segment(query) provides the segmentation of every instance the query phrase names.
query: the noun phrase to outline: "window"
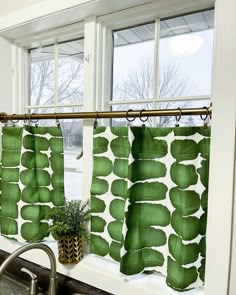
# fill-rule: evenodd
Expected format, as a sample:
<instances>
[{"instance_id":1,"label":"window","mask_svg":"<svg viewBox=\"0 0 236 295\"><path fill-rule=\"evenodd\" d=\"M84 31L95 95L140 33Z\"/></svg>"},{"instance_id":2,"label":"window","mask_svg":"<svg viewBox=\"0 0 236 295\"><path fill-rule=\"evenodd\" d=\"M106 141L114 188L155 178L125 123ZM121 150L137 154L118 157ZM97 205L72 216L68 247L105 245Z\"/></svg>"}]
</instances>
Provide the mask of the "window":
<instances>
[{"instance_id":1,"label":"window","mask_svg":"<svg viewBox=\"0 0 236 295\"><path fill-rule=\"evenodd\" d=\"M211 182L211 195L213 197L209 199L209 207L212 214L222 217L220 222L211 217L208 230L209 237L208 250L209 259L206 271L207 277L207 283L204 290L197 292L197 294L214 294L216 288L220 289L222 294L227 291L227 280L229 276L226 275L230 261L229 256L230 250L229 241L231 231L232 207L231 209L233 180L227 176L229 171L233 171L234 155L233 149L227 148L234 145L233 128L226 132L222 129L228 124L222 124L222 114L227 114L227 118L226 122L233 122L235 118L234 108L229 108L228 104L219 103L219 99L224 99L217 94L222 92L222 90L228 89L227 96L230 104L234 105L234 98L232 84L226 83L233 70L233 49L229 52L228 47L229 43L228 40L232 40L232 34L231 30L234 26L233 9L236 5L225 5L224 1L219 1L216 11L217 19L217 28L216 35L217 43L215 44L216 58L216 62L214 84L214 108L215 112L214 137L214 147L211 155L214 165L213 170L218 172L210 174ZM36 19L18 26L11 27L9 31L14 33L12 38L7 30L4 35L13 39L17 38L20 30L24 36L34 33L32 40L35 40L35 36L40 28L46 29L47 33L53 27L59 26L67 22L72 22L80 20L81 15L92 15L97 16L98 24L95 31L85 36L89 43L91 39L97 41L95 37L98 31L103 25L102 20L107 20L108 26L108 30L117 21L115 29L119 30L140 24L146 24L157 17L168 17L177 13L201 10L214 5L214 1L209 0L205 1L195 1L191 0L171 1L155 1L151 3L134 7L126 12L124 9L114 14L100 16L99 12L86 13L88 9L88 5L79 6L74 9L67 9L63 12L58 23L58 14L53 14L44 18ZM141 289L135 288L133 282L126 284L127 288L124 287L125 283L112 277L112 267L106 266L109 273L106 277L103 271L93 272L95 264L99 266L96 260L92 260L90 267L92 276L87 276L87 267L83 273L83 267L86 263L79 265L80 272L83 280L88 283L92 284L96 281L97 287L104 289L113 294L117 288L125 293L128 290L134 293L150 293L157 292L162 293L164 288L162 285L144 280L145 288ZM114 110L118 108L128 109L132 96L129 101L126 97L118 96L108 97L108 95L101 95L106 101L101 103L106 106L109 101L109 106ZM209 101L209 96L205 90L210 88L204 87L204 91L198 93L199 96L194 96L195 100L190 95L181 97L183 104L187 102L192 105L208 105ZM181 101L178 97L165 98L155 97L155 101L151 98L145 99L144 103L146 108L148 103L153 107L158 103L166 103L169 108L178 101ZM200 24L195 26L196 33L205 32L211 33L213 28L213 15L210 17L211 11L203 13L204 22L209 22L209 29L202 29ZM15 250L17 246L5 240L1 243L3 250ZM64 270L61 268L60 272L64 272L68 275L74 277L78 277L78 267L68 270ZM85 164L84 169L86 173L85 183L84 187L89 186L90 165ZM19 55L14 66L14 71L19 77L19 81L24 76L18 68L20 64L17 60L21 58ZM171 19L163 19L160 23L156 22L157 26L154 30L158 33L160 26L160 34L163 29L161 24ZM142 103L141 99L132 101L133 107L141 109ZM215 246L219 237L219 233L224 235L216 251ZM155 45L155 53L159 52L161 56L161 45L157 46L157 42L154 41ZM38 108L30 107L34 105L29 101L27 109L36 112ZM224 205L224 210L222 210L222 190L227 201ZM16 86L16 97L21 96L25 98L24 94L21 95L19 87ZM44 257L39 257L40 261L34 261L37 263L41 262L44 266L48 263L42 259ZM160 38L159 43L169 39L159 34ZM91 18L85 26L91 28ZM114 64L114 68L113 75L119 69ZM219 154L223 154L221 161L217 161ZM152 286L154 291L148 291L147 286ZM13 110L16 112L20 106L16 105ZM91 148L91 144L87 143L86 150ZM216 224L219 225L219 231L215 231ZM129 7L128 2L120 7ZM98 60L104 60L101 53ZM151 13L146 7L148 4L151 9ZM115 51L122 47L114 46ZM220 284L213 284L218 279ZM114 10L117 9L117 5L113 5ZM133 122L137 125L138 118ZM153 37L157 39L157 34L155 33ZM219 256L219 251L225 254ZM140 13L136 19L136 12ZM12 66L9 62L9 71ZM86 109L93 110L92 106ZM216 80L221 82L216 85ZM155 61L155 69L158 68ZM17 39L16 45L20 44ZM111 48L105 47L107 51ZM208 42L212 42L211 37ZM202 72L206 71L206 66ZM114 276L119 276L115 272ZM22 48L24 51L25 43ZM93 5L91 3L91 12ZM103 72L106 73L106 67ZM41 108L40 112L45 110ZM202 45L199 50L203 49ZM160 57L158 62L161 63ZM156 92L159 91L157 86ZM28 30L24 29L28 26ZM210 62L208 58L206 62ZM22 83L18 84L22 87ZM73 185L77 184L73 181ZM123 61L120 58L119 62ZM90 95L89 99L93 98ZM51 108L52 112L55 109ZM222 134L224 135L222 141ZM106 54L103 55L107 58ZM156 77L158 73L155 73ZM101 86L101 83L97 83ZM102 270L104 269L102 264ZM141 284L136 285L141 286Z\"/></svg>"},{"instance_id":2,"label":"window","mask_svg":"<svg viewBox=\"0 0 236 295\"><path fill-rule=\"evenodd\" d=\"M110 101L110 105L113 110L172 108L182 108L201 107L205 105L209 105L211 90L211 76L213 45L213 34L214 10L205 11L186 15L168 19L158 20L138 26L113 31L113 78L112 97ZM162 117L158 118L149 118L148 122L150 126L172 126L175 122L175 118L171 117ZM201 119L195 116L182 118L180 123L183 125L194 125L201 124ZM122 120L113 120L114 125L122 124ZM142 124L135 119L134 124Z\"/></svg>"},{"instance_id":3,"label":"window","mask_svg":"<svg viewBox=\"0 0 236 295\"><path fill-rule=\"evenodd\" d=\"M84 40L83 38L56 44L36 48L29 51L30 59L30 73L31 79L29 104L26 109L32 113L78 112L81 111L83 106L84 86L84 66L83 62L84 54ZM81 120L59 120L63 131L65 158L65 195L67 199L80 198L82 194L82 159L78 159L82 151L83 137L83 125ZM44 121L40 120L39 125L48 124L57 124L52 120Z\"/></svg>"}]
</instances>

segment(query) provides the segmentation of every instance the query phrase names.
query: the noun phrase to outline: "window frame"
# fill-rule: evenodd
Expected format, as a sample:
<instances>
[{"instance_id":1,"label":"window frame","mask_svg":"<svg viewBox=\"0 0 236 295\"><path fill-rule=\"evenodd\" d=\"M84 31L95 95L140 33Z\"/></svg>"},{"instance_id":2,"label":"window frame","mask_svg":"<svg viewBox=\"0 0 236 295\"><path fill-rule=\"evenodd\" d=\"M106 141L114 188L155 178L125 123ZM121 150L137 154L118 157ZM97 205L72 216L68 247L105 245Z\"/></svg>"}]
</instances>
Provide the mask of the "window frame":
<instances>
[{"instance_id":1,"label":"window frame","mask_svg":"<svg viewBox=\"0 0 236 295\"><path fill-rule=\"evenodd\" d=\"M153 77L154 82L153 97L151 98L139 99L128 99L124 98L120 99L112 100L112 95L113 79L111 79L110 86L110 92L109 90L110 98L107 92L104 96L104 93L100 96L105 98L103 103L104 109L102 110L106 111L109 107L125 105L133 105L145 104L150 103L153 109L158 109L158 103L178 102L182 102L187 101L191 102L196 101L204 101L204 105L210 105L211 99L211 95L180 96L172 97L167 97L161 98L159 95L159 80L158 82L159 69L160 59L159 61L160 35L160 24L162 20L158 17L154 17L154 13L150 13L148 20L145 15L141 20L130 20L122 25L120 20L117 21L114 16L112 24L109 23L107 34L113 34L114 31L118 31L124 29L130 28L152 22L155 24L154 41L154 53L153 51L154 59L153 67L154 69ZM110 70L109 77L113 77L113 53L115 48L112 41L112 48L109 49L112 51L111 59L109 61ZM152 126L156 126L157 118L153 118ZM200 12L196 11L194 12L190 12L190 14ZM109 36L105 35L105 38L110 38ZM110 44L106 47L108 51L108 49ZM106 85L108 85L108 76ZM212 54L213 57L213 51Z\"/></svg>"},{"instance_id":2,"label":"window frame","mask_svg":"<svg viewBox=\"0 0 236 295\"><path fill-rule=\"evenodd\" d=\"M54 80L55 78L54 85L54 103L40 106L41 105L36 105L30 104L31 97L29 92L28 99L28 104L26 104L25 109L26 110L35 109L50 108L54 109L58 108L79 107L77 108L83 107L83 102L75 103L59 103L58 100L58 80L59 74L58 67L60 56L60 45L66 43L83 39L84 41L84 37L78 37L80 38L72 39L70 38L63 41L57 42L59 41L55 41L55 43L51 43L47 45L44 45L42 48L50 46L54 46L54 50L53 55L55 64L54 75ZM33 50L40 48L38 47L34 48L32 48L28 49L29 60L30 58L30 51ZM29 78L30 76L30 71L29 73Z\"/></svg>"}]
</instances>

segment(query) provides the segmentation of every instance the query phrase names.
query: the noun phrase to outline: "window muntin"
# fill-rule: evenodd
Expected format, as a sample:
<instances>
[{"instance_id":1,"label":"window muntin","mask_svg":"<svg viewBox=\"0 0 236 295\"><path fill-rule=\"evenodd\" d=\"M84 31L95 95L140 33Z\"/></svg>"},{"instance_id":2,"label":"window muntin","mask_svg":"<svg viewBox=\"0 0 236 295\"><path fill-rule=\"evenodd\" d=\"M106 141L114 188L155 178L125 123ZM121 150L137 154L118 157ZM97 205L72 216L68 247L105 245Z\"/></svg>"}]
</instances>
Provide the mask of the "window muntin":
<instances>
[{"instance_id":1,"label":"window muntin","mask_svg":"<svg viewBox=\"0 0 236 295\"><path fill-rule=\"evenodd\" d=\"M191 101L193 98L204 99L209 99L211 92L211 77L213 46L213 34L214 10L201 12L187 15L159 21L130 28L125 30L113 31L113 92L110 104L113 110L125 110L129 108L131 102L137 106L132 109L141 109L141 102L146 109L154 109L166 105L158 102L167 99L176 100L168 103L171 108L182 107L186 105L179 101L187 100ZM154 125L158 124L158 120L152 120ZM204 104L209 105L209 101Z\"/></svg>"},{"instance_id":2,"label":"window muntin","mask_svg":"<svg viewBox=\"0 0 236 295\"><path fill-rule=\"evenodd\" d=\"M29 105L26 107L28 112L33 113L78 112L82 111L84 92L84 67L83 63L84 51L84 38L61 43L29 50L30 60L30 73L31 81ZM82 120L68 119L59 120L63 135L64 144L65 192L66 199L82 198L82 158L77 159L82 152L83 138L83 125ZM41 120L38 122L39 126L56 126L57 120L55 115L55 121L51 120Z\"/></svg>"}]
</instances>

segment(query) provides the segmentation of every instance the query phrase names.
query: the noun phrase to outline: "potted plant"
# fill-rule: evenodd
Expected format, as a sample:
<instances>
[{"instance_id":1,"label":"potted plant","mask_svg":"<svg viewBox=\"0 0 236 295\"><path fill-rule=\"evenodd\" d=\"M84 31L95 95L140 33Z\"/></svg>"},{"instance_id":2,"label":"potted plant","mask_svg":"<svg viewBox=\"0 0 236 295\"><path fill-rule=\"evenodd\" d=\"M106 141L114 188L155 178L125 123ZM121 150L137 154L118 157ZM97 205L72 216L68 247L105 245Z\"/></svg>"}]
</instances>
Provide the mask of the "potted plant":
<instances>
[{"instance_id":1,"label":"potted plant","mask_svg":"<svg viewBox=\"0 0 236 295\"><path fill-rule=\"evenodd\" d=\"M87 223L90 217L90 211L88 201L74 200L69 201L67 199L63 208L55 208L50 215L47 216L50 221L49 226L49 232L53 235L54 239L58 241L58 258L59 262L63 264L72 263L78 263L81 259L83 255L82 246L82 240L88 241L88 236Z\"/></svg>"}]
</instances>

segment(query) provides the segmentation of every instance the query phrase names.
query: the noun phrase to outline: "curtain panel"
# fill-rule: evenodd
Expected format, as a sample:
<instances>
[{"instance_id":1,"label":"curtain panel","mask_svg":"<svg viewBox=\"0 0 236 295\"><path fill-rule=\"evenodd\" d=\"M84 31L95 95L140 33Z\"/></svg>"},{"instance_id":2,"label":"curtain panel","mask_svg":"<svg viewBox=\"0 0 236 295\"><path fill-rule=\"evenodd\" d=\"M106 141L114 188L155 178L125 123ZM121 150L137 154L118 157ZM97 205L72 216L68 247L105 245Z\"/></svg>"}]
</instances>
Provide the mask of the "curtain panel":
<instances>
[{"instance_id":1,"label":"curtain panel","mask_svg":"<svg viewBox=\"0 0 236 295\"><path fill-rule=\"evenodd\" d=\"M1 209L0 218L1 234L9 238L23 242L27 241L32 242L43 240L48 236L48 223L46 219L47 215L55 208L57 209L64 205L64 171L63 142L61 129L57 127L44 127L25 126L21 127L2 127L2 169L1 192Z\"/></svg>"},{"instance_id":2,"label":"curtain panel","mask_svg":"<svg viewBox=\"0 0 236 295\"><path fill-rule=\"evenodd\" d=\"M210 128L200 127L155 128L149 127L97 127L94 131L93 161L94 160L93 176L91 188L91 208L92 212L91 227L91 252L98 255L117 261L120 266L120 272L126 276L134 275L146 271L154 271L159 272L166 276L166 283L175 290L183 291L203 285L204 281L206 238L207 204L209 164Z\"/></svg>"}]
</instances>

